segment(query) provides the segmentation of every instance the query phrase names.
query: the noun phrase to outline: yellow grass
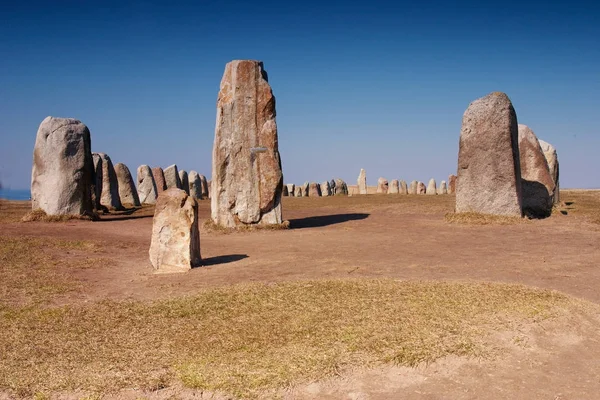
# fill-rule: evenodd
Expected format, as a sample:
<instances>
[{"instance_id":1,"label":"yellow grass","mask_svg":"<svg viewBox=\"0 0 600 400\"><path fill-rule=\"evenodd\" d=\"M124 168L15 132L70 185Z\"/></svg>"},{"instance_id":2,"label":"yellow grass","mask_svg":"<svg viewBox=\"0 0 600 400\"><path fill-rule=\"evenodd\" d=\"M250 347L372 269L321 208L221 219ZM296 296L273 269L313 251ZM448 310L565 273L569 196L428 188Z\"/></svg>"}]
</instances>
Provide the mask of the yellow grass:
<instances>
[{"instance_id":1,"label":"yellow grass","mask_svg":"<svg viewBox=\"0 0 600 400\"><path fill-rule=\"evenodd\" d=\"M280 224L262 224L246 225L242 225L236 228L228 228L218 225L210 218L204 221L203 228L207 232L226 234L237 232L247 232L261 230L282 230L289 229L290 225L290 221L285 221Z\"/></svg>"},{"instance_id":2,"label":"yellow grass","mask_svg":"<svg viewBox=\"0 0 600 400\"><path fill-rule=\"evenodd\" d=\"M508 225L524 223L530 221L527 219L522 217L518 217L494 215L471 212L467 212L465 213L449 213L445 214L445 218L446 222L451 223L469 225Z\"/></svg>"}]
</instances>

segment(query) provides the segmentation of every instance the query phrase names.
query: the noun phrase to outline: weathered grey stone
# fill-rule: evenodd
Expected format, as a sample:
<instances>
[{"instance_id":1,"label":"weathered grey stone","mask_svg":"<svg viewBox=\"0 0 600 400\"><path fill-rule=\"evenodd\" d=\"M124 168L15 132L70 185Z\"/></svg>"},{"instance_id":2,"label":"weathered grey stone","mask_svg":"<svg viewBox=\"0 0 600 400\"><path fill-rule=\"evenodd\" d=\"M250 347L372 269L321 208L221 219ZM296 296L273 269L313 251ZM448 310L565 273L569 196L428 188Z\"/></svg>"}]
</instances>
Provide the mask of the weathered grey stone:
<instances>
[{"instance_id":1,"label":"weathered grey stone","mask_svg":"<svg viewBox=\"0 0 600 400\"><path fill-rule=\"evenodd\" d=\"M535 134L530 128L522 124L518 124L518 131L520 162L522 195L522 203L523 213L529 217L538 218L543 218L551 215L553 204L553 198L555 187L554 181L550 173L547 160Z\"/></svg>"},{"instance_id":2,"label":"weathered grey stone","mask_svg":"<svg viewBox=\"0 0 600 400\"><path fill-rule=\"evenodd\" d=\"M104 153L92 153L94 165L95 165L96 187L96 197L99 201L100 206L105 207L110 210L119 210L123 209L122 203L120 199L118 183L116 173L110 157Z\"/></svg>"},{"instance_id":3,"label":"weathered grey stone","mask_svg":"<svg viewBox=\"0 0 600 400\"><path fill-rule=\"evenodd\" d=\"M166 184L164 173L161 167L155 167L151 169L157 192L157 197L165 190L167 189Z\"/></svg>"},{"instance_id":4,"label":"weathered grey stone","mask_svg":"<svg viewBox=\"0 0 600 400\"><path fill-rule=\"evenodd\" d=\"M131 205L137 207L141 206L136 187L130 172L128 168L125 164L121 163L117 163L114 167L116 176L117 177L119 198L120 198L122 204L126 204Z\"/></svg>"},{"instance_id":5,"label":"weathered grey stone","mask_svg":"<svg viewBox=\"0 0 600 400\"><path fill-rule=\"evenodd\" d=\"M227 227L255 224L282 224L281 201L283 182L276 121L275 100L262 62L249 60L236 60L227 64L221 83L217 104L217 117L213 153L211 199L212 219L216 224ZM252 148L260 148L265 150L258 152Z\"/></svg>"},{"instance_id":6,"label":"weathered grey stone","mask_svg":"<svg viewBox=\"0 0 600 400\"><path fill-rule=\"evenodd\" d=\"M151 244L149 251L150 260L155 270L162 273L173 272L184 272L201 264L200 239L198 224L198 205L196 199L190 196L183 190L176 188L170 188L163 192L158 198L156 205L153 221Z\"/></svg>"},{"instance_id":7,"label":"weathered grey stone","mask_svg":"<svg viewBox=\"0 0 600 400\"><path fill-rule=\"evenodd\" d=\"M201 190L202 198L210 198L210 191L211 185L209 181L208 182L205 176L200 174L199 176L201 184Z\"/></svg>"},{"instance_id":8,"label":"weathered grey stone","mask_svg":"<svg viewBox=\"0 0 600 400\"><path fill-rule=\"evenodd\" d=\"M321 196L325 197L330 196L332 195L331 190L330 183L327 181L325 181L320 184L321 194Z\"/></svg>"},{"instance_id":9,"label":"weathered grey stone","mask_svg":"<svg viewBox=\"0 0 600 400\"><path fill-rule=\"evenodd\" d=\"M448 187L448 193L451 194L455 194L456 190L456 184L457 176L453 174L451 174L450 176L449 174Z\"/></svg>"},{"instance_id":10,"label":"weathered grey stone","mask_svg":"<svg viewBox=\"0 0 600 400\"><path fill-rule=\"evenodd\" d=\"M456 188L456 212L473 212L497 215L522 216L521 178L518 142L517 116L507 94L494 92L471 103L463 115L459 147L457 187Z\"/></svg>"},{"instance_id":11,"label":"weathered grey stone","mask_svg":"<svg viewBox=\"0 0 600 400\"><path fill-rule=\"evenodd\" d=\"M295 188L296 190L295 184L286 184L289 196L291 197L295 196Z\"/></svg>"},{"instance_id":12,"label":"weathered grey stone","mask_svg":"<svg viewBox=\"0 0 600 400\"><path fill-rule=\"evenodd\" d=\"M367 190L366 171L363 169L361 169L358 177L357 182L359 193L360 194L367 194Z\"/></svg>"},{"instance_id":13,"label":"weathered grey stone","mask_svg":"<svg viewBox=\"0 0 600 400\"><path fill-rule=\"evenodd\" d=\"M417 194L421 195L426 194L426 187L424 183L420 181L419 181L417 185Z\"/></svg>"},{"instance_id":14,"label":"weathered grey stone","mask_svg":"<svg viewBox=\"0 0 600 400\"><path fill-rule=\"evenodd\" d=\"M437 192L439 195L448 194L447 187L446 181L442 180L438 189L437 188Z\"/></svg>"},{"instance_id":15,"label":"weathered grey stone","mask_svg":"<svg viewBox=\"0 0 600 400\"><path fill-rule=\"evenodd\" d=\"M343 195L347 196L348 194L348 188L346 182L339 178L335 179L335 184L334 195Z\"/></svg>"},{"instance_id":16,"label":"weathered grey stone","mask_svg":"<svg viewBox=\"0 0 600 400\"><path fill-rule=\"evenodd\" d=\"M157 196L157 191L152 172L148 165L140 165L137 170L137 190L141 204L155 204Z\"/></svg>"},{"instance_id":17,"label":"weathered grey stone","mask_svg":"<svg viewBox=\"0 0 600 400\"><path fill-rule=\"evenodd\" d=\"M409 189L408 194L412 195L416 195L417 193L418 186L418 182L416 180L412 180L414 181L411 181Z\"/></svg>"},{"instance_id":18,"label":"weathered grey stone","mask_svg":"<svg viewBox=\"0 0 600 400\"><path fill-rule=\"evenodd\" d=\"M387 194L389 186L388 182L385 178L381 177L378 179L376 193L381 194Z\"/></svg>"},{"instance_id":19,"label":"weathered grey stone","mask_svg":"<svg viewBox=\"0 0 600 400\"><path fill-rule=\"evenodd\" d=\"M87 127L77 119L47 117L41 123L37 132L33 155L31 186L32 209L41 209L49 215L69 215L90 216L94 215L94 205L92 199L92 193L94 182L94 175L90 133Z\"/></svg>"},{"instance_id":20,"label":"weathered grey stone","mask_svg":"<svg viewBox=\"0 0 600 400\"><path fill-rule=\"evenodd\" d=\"M302 188L301 186L295 186L295 194L294 192L295 197L303 197Z\"/></svg>"},{"instance_id":21,"label":"weathered grey stone","mask_svg":"<svg viewBox=\"0 0 600 400\"><path fill-rule=\"evenodd\" d=\"M399 192L399 181L395 179L391 181L390 184L388 188L388 194L398 194Z\"/></svg>"},{"instance_id":22,"label":"weathered grey stone","mask_svg":"<svg viewBox=\"0 0 600 400\"><path fill-rule=\"evenodd\" d=\"M282 196L287 197L289 196L289 194L288 190L287 185L284 184L282 190Z\"/></svg>"},{"instance_id":23,"label":"weathered grey stone","mask_svg":"<svg viewBox=\"0 0 600 400\"><path fill-rule=\"evenodd\" d=\"M426 194L429 195L437 195L437 190L436 183L435 179L431 178L426 189Z\"/></svg>"},{"instance_id":24,"label":"weathered grey stone","mask_svg":"<svg viewBox=\"0 0 600 400\"><path fill-rule=\"evenodd\" d=\"M189 172L188 177L190 195L197 200L203 199L202 186L201 176L197 172L193 170Z\"/></svg>"},{"instance_id":25,"label":"weathered grey stone","mask_svg":"<svg viewBox=\"0 0 600 400\"><path fill-rule=\"evenodd\" d=\"M181 189L183 189L189 195L190 195L189 188L189 178L188 173L184 170L179 170L179 180L181 185Z\"/></svg>"},{"instance_id":26,"label":"weathered grey stone","mask_svg":"<svg viewBox=\"0 0 600 400\"><path fill-rule=\"evenodd\" d=\"M551 144L540 139L539 142L548 164L550 173L552 177L555 184L555 189L553 199L554 204L560 204L560 195L559 172L559 163L556 149Z\"/></svg>"},{"instance_id":27,"label":"weathered grey stone","mask_svg":"<svg viewBox=\"0 0 600 400\"><path fill-rule=\"evenodd\" d=\"M406 181L402 180L400 180L400 186L399 193L403 195L407 195L408 193L408 189Z\"/></svg>"},{"instance_id":28,"label":"weathered grey stone","mask_svg":"<svg viewBox=\"0 0 600 400\"><path fill-rule=\"evenodd\" d=\"M310 184L309 182L305 182L302 186L302 196L304 197L308 197L309 195L309 188Z\"/></svg>"},{"instance_id":29,"label":"weathered grey stone","mask_svg":"<svg viewBox=\"0 0 600 400\"><path fill-rule=\"evenodd\" d=\"M312 182L309 185L308 192L308 196L311 197L320 197L321 195L321 191L320 186L318 183Z\"/></svg>"},{"instance_id":30,"label":"weathered grey stone","mask_svg":"<svg viewBox=\"0 0 600 400\"><path fill-rule=\"evenodd\" d=\"M174 164L164 169L165 184L167 189L175 187L176 188L182 189L182 185L180 181L178 169L177 165Z\"/></svg>"}]
</instances>

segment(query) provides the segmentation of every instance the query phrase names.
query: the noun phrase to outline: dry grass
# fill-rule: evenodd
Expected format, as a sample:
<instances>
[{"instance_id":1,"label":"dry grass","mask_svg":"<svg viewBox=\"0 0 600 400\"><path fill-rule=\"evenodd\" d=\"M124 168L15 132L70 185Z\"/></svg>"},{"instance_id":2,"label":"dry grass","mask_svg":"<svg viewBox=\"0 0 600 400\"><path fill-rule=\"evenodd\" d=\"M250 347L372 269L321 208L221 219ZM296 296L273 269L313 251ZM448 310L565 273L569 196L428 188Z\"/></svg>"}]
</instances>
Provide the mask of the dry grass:
<instances>
[{"instance_id":1,"label":"dry grass","mask_svg":"<svg viewBox=\"0 0 600 400\"><path fill-rule=\"evenodd\" d=\"M556 210L561 213L569 215L571 214L584 216L589 219L589 221L596 224L600 224L600 190L566 190L561 192L561 199L562 205Z\"/></svg>"},{"instance_id":2,"label":"dry grass","mask_svg":"<svg viewBox=\"0 0 600 400\"><path fill-rule=\"evenodd\" d=\"M22 218L26 214L31 211L31 201L11 201L0 199L0 223L8 223L19 222Z\"/></svg>"},{"instance_id":3,"label":"dry grass","mask_svg":"<svg viewBox=\"0 0 600 400\"><path fill-rule=\"evenodd\" d=\"M65 222L73 220L83 220L92 221L100 219L97 214L87 215L48 215L44 210L40 209L36 209L28 213L22 217L21 222Z\"/></svg>"},{"instance_id":4,"label":"dry grass","mask_svg":"<svg viewBox=\"0 0 600 400\"><path fill-rule=\"evenodd\" d=\"M261 230L284 230L289 229L290 225L290 221L285 221L280 224L275 224L243 225L236 228L228 228L218 225L210 218L209 218L203 222L203 229L207 232L223 234L228 234L238 232L249 232Z\"/></svg>"},{"instance_id":5,"label":"dry grass","mask_svg":"<svg viewBox=\"0 0 600 400\"><path fill-rule=\"evenodd\" d=\"M451 355L480 357L491 353L488 334L498 330L515 329L516 324L529 323L570 314L581 304L556 292L530 289L517 285L381 281L375 280L328 280L265 285L261 284L242 285L203 291L196 296L152 302L104 302L86 306L54 308L19 308L4 306L0 309L0 389L21 396L79 390L101 394L131 386L149 390L164 387L178 381L189 387L225 393L246 398L309 380L320 379L336 374L348 367L392 363L410 366Z\"/></svg>"},{"instance_id":6,"label":"dry grass","mask_svg":"<svg viewBox=\"0 0 600 400\"><path fill-rule=\"evenodd\" d=\"M486 214L471 212L465 213L447 213L444 218L446 222L451 223L469 225L509 225L525 223L529 221L528 219L521 217L503 216Z\"/></svg>"}]
</instances>

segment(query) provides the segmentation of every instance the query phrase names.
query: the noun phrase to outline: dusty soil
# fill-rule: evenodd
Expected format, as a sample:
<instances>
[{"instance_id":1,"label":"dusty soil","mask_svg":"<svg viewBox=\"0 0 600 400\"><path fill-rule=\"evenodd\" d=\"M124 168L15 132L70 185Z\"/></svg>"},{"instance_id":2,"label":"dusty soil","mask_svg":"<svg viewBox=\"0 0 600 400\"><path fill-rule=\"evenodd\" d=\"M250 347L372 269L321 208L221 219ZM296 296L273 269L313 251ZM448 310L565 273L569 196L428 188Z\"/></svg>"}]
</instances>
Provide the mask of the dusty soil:
<instances>
[{"instance_id":1,"label":"dusty soil","mask_svg":"<svg viewBox=\"0 0 600 400\"><path fill-rule=\"evenodd\" d=\"M291 229L283 231L262 231L226 234L201 230L201 247L205 266L182 274L153 274L148 258L152 220L150 211L105 217L101 222L73 221L62 223L0 223L0 235L48 236L97 242L100 248L93 255L105 261L96 267L71 271L84 289L58 299L59 303L81 303L106 299L154 299L193 293L201 288L253 281L273 281L346 277L390 277L405 280L475 280L509 282L557 290L600 304L600 225L577 213L559 214L545 220L512 225L469 226L444 222L444 214L453 210L453 196L387 196L383 195L324 198L284 198L284 218L291 221ZM398 398L443 399L498 398L551 399L600 398L600 340L598 320L585 324L527 329L518 345L513 344L513 350L493 360L483 361L452 359L415 369L382 366L381 370L353 371L330 381L314 383L280 393L287 398L328 398L369 399ZM210 212L209 201L201 201L200 218L207 219ZM70 252L65 257L84 258L85 254ZM185 397L193 393L182 389L178 395ZM569 194L565 193L562 200L569 202Z\"/></svg>"}]
</instances>

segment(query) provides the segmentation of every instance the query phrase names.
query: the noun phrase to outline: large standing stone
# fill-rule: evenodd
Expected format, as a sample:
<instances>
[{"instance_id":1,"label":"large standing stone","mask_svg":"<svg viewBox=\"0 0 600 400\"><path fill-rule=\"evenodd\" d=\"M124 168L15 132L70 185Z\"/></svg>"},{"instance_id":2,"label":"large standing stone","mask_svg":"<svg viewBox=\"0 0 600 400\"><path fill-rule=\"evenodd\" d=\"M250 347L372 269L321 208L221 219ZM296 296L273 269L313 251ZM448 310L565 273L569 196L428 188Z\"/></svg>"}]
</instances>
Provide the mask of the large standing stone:
<instances>
[{"instance_id":1,"label":"large standing stone","mask_svg":"<svg viewBox=\"0 0 600 400\"><path fill-rule=\"evenodd\" d=\"M190 196L194 197L195 199L199 200L203 199L202 189L201 176L197 172L193 170L189 172L188 177Z\"/></svg>"},{"instance_id":2,"label":"large standing stone","mask_svg":"<svg viewBox=\"0 0 600 400\"><path fill-rule=\"evenodd\" d=\"M381 194L386 194L388 191L389 186L388 182L385 178L381 177L378 179L376 193Z\"/></svg>"},{"instance_id":3,"label":"large standing stone","mask_svg":"<svg viewBox=\"0 0 600 400\"><path fill-rule=\"evenodd\" d=\"M227 64L221 83L217 104L217 117L213 152L211 200L212 218L216 224L227 227L254 224L282 224L281 198L283 182L276 121L275 100L262 62L247 60L236 60Z\"/></svg>"},{"instance_id":4,"label":"large standing stone","mask_svg":"<svg viewBox=\"0 0 600 400\"><path fill-rule=\"evenodd\" d=\"M391 181L390 184L388 188L388 194L398 194L399 192L399 181L395 179Z\"/></svg>"},{"instance_id":5,"label":"large standing stone","mask_svg":"<svg viewBox=\"0 0 600 400\"><path fill-rule=\"evenodd\" d=\"M104 153L92 153L95 167L96 183L96 198L99 199L99 204L109 209L118 210L123 209L122 203L120 199L119 192L118 182L115 170L110 157Z\"/></svg>"},{"instance_id":6,"label":"large standing stone","mask_svg":"<svg viewBox=\"0 0 600 400\"><path fill-rule=\"evenodd\" d=\"M295 190L294 195L296 197L303 197L303 191L301 186L295 186Z\"/></svg>"},{"instance_id":7,"label":"large standing stone","mask_svg":"<svg viewBox=\"0 0 600 400\"><path fill-rule=\"evenodd\" d=\"M309 190L310 184L309 182L305 182L302 186L302 196L304 197L308 197L309 195Z\"/></svg>"},{"instance_id":8,"label":"large standing stone","mask_svg":"<svg viewBox=\"0 0 600 400\"><path fill-rule=\"evenodd\" d=\"M132 177L130 171L126 165L122 163L118 163L114 166L116 177L117 177L119 197L122 203L132 205L136 207L141 206L136 187Z\"/></svg>"},{"instance_id":9,"label":"large standing stone","mask_svg":"<svg viewBox=\"0 0 600 400\"><path fill-rule=\"evenodd\" d=\"M360 194L367 194L367 190L366 171L363 169L361 169L358 177L357 182L359 193Z\"/></svg>"},{"instance_id":10,"label":"large standing stone","mask_svg":"<svg viewBox=\"0 0 600 400\"><path fill-rule=\"evenodd\" d=\"M442 180L439 187L437 191L437 193L441 195L443 194L447 194L447 186L446 181Z\"/></svg>"},{"instance_id":11,"label":"large standing stone","mask_svg":"<svg viewBox=\"0 0 600 400\"><path fill-rule=\"evenodd\" d=\"M188 173L184 170L179 170L179 180L181 184L181 188L189 195L189 178Z\"/></svg>"},{"instance_id":12,"label":"large standing stone","mask_svg":"<svg viewBox=\"0 0 600 400\"><path fill-rule=\"evenodd\" d=\"M174 164L164 169L165 184L167 189L175 187L181 189L182 185L180 179L177 165Z\"/></svg>"},{"instance_id":13,"label":"large standing stone","mask_svg":"<svg viewBox=\"0 0 600 400\"><path fill-rule=\"evenodd\" d=\"M424 183L420 181L419 181L417 185L417 191L416 189L417 194L421 195L426 194L426 187Z\"/></svg>"},{"instance_id":14,"label":"large standing stone","mask_svg":"<svg viewBox=\"0 0 600 400\"><path fill-rule=\"evenodd\" d=\"M335 185L334 194L337 195L343 195L347 196L348 194L348 188L346 182L339 178L338 177L335 181Z\"/></svg>"},{"instance_id":15,"label":"large standing stone","mask_svg":"<svg viewBox=\"0 0 600 400\"><path fill-rule=\"evenodd\" d=\"M308 196L311 197L320 197L321 195L321 191L320 186L318 183L312 182L309 185L308 192Z\"/></svg>"},{"instance_id":16,"label":"large standing stone","mask_svg":"<svg viewBox=\"0 0 600 400\"><path fill-rule=\"evenodd\" d=\"M204 175L199 175L199 176L201 183L201 190L202 198L210 198L209 195L210 188L211 186Z\"/></svg>"},{"instance_id":17,"label":"large standing stone","mask_svg":"<svg viewBox=\"0 0 600 400\"><path fill-rule=\"evenodd\" d=\"M90 216L94 215L94 205L92 199L92 195L94 175L90 133L87 127L81 122L75 119L47 117L42 121L37 132L33 155L31 187L32 209L41 209L49 215L69 215Z\"/></svg>"},{"instance_id":18,"label":"large standing stone","mask_svg":"<svg viewBox=\"0 0 600 400\"><path fill-rule=\"evenodd\" d=\"M196 199L187 195L185 191L177 188L170 188L162 193L157 200L153 221L151 245L149 251L150 260L156 272L184 272L201 264L200 239L198 225L198 205Z\"/></svg>"},{"instance_id":19,"label":"large standing stone","mask_svg":"<svg viewBox=\"0 0 600 400\"><path fill-rule=\"evenodd\" d=\"M455 194L456 190L456 186L457 176L453 174L451 174L450 176L449 174L448 187L448 193L451 194Z\"/></svg>"},{"instance_id":20,"label":"large standing stone","mask_svg":"<svg viewBox=\"0 0 600 400\"><path fill-rule=\"evenodd\" d=\"M330 196L332 195L331 190L330 183L327 181L323 181L320 186L321 192L321 196L325 197Z\"/></svg>"},{"instance_id":21,"label":"large standing stone","mask_svg":"<svg viewBox=\"0 0 600 400\"><path fill-rule=\"evenodd\" d=\"M155 184L151 169L148 165L140 165L137 170L137 190L141 204L155 204L157 196L156 184Z\"/></svg>"},{"instance_id":22,"label":"large standing stone","mask_svg":"<svg viewBox=\"0 0 600 400\"><path fill-rule=\"evenodd\" d=\"M407 195L408 193L408 189L406 181L402 180L400 180L400 186L399 193L403 195Z\"/></svg>"},{"instance_id":23,"label":"large standing stone","mask_svg":"<svg viewBox=\"0 0 600 400\"><path fill-rule=\"evenodd\" d=\"M550 144L542 140L539 140L540 145L545 156L549 167L550 174L552 177L555 184L555 189L553 198L553 202L556 204L560 203L560 195L559 172L559 165L556 148Z\"/></svg>"},{"instance_id":24,"label":"large standing stone","mask_svg":"<svg viewBox=\"0 0 600 400\"><path fill-rule=\"evenodd\" d=\"M435 195L437 194L437 190L436 183L435 179L431 178L429 182L426 190L426 194L431 195Z\"/></svg>"},{"instance_id":25,"label":"large standing stone","mask_svg":"<svg viewBox=\"0 0 600 400\"><path fill-rule=\"evenodd\" d=\"M494 92L471 103L463 115L462 126L459 145L458 170L456 193L456 212L475 212L487 214L514 216L522 216L521 177L519 158L517 116L507 94Z\"/></svg>"},{"instance_id":26,"label":"large standing stone","mask_svg":"<svg viewBox=\"0 0 600 400\"><path fill-rule=\"evenodd\" d=\"M295 197L295 184L286 184L289 196L293 197L294 195Z\"/></svg>"},{"instance_id":27,"label":"large standing stone","mask_svg":"<svg viewBox=\"0 0 600 400\"><path fill-rule=\"evenodd\" d=\"M411 181L410 186L408 193L411 195L416 195L417 193L418 183L416 180L412 180L414 181Z\"/></svg>"},{"instance_id":28,"label":"large standing stone","mask_svg":"<svg viewBox=\"0 0 600 400\"><path fill-rule=\"evenodd\" d=\"M550 216L552 211L554 190L555 190L555 185L549 170L548 163L536 136L530 128L522 124L518 124L518 132L521 176L522 196L522 206L524 214L530 217L541 218Z\"/></svg>"},{"instance_id":29,"label":"large standing stone","mask_svg":"<svg viewBox=\"0 0 600 400\"><path fill-rule=\"evenodd\" d=\"M156 167L151 169L153 177L157 191L157 196L165 190L167 189L166 184L164 173L161 167Z\"/></svg>"}]
</instances>

